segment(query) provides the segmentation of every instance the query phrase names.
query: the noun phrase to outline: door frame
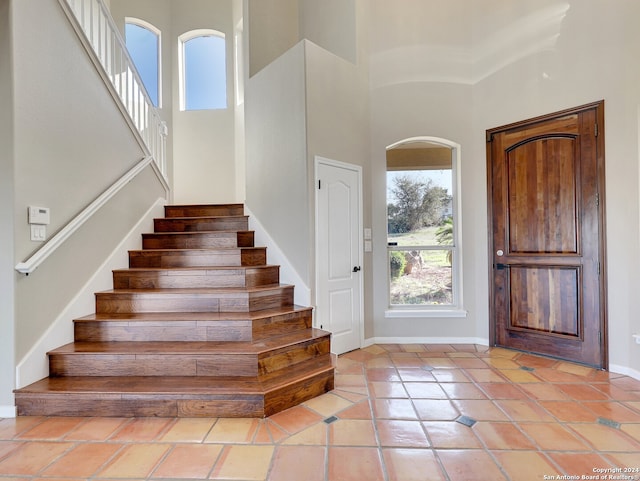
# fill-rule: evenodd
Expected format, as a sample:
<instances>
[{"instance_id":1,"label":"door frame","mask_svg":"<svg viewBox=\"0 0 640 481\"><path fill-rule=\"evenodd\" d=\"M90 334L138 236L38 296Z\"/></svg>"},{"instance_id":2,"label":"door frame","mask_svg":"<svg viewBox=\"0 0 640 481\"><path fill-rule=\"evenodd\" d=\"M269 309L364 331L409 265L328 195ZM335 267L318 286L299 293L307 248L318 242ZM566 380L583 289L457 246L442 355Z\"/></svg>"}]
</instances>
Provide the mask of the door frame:
<instances>
[{"instance_id":1,"label":"door frame","mask_svg":"<svg viewBox=\"0 0 640 481\"><path fill-rule=\"evenodd\" d=\"M493 189L492 166L492 138L494 134L523 126L585 111L595 109L596 115L596 160L597 164L596 183L598 195L598 238L600 266L600 342L601 368L608 371L608 309L607 305L608 293L606 251L606 236L605 171L604 100L598 101L535 117L486 130L487 208L488 247L487 256L489 286L489 346L496 346L496 333L497 325L495 316L494 267L492 260L494 256L493 219L492 193Z\"/></svg>"},{"instance_id":2,"label":"door frame","mask_svg":"<svg viewBox=\"0 0 640 481\"><path fill-rule=\"evenodd\" d=\"M319 192L318 186L319 178L319 167L321 164L329 167L345 169L356 173L359 193L358 198L358 223L357 227L358 245L357 257L359 266L363 266L364 255L363 242L363 183L362 166L315 155L314 160L314 236L315 268L314 304L317 310L318 293L319 287L321 281L319 277L319 265L321 261L318 248L319 242L319 204L318 200ZM358 307L359 321L359 348L364 347L364 269L361 273L358 291L360 302ZM317 324L317 316L313 315L313 327L320 328Z\"/></svg>"}]
</instances>

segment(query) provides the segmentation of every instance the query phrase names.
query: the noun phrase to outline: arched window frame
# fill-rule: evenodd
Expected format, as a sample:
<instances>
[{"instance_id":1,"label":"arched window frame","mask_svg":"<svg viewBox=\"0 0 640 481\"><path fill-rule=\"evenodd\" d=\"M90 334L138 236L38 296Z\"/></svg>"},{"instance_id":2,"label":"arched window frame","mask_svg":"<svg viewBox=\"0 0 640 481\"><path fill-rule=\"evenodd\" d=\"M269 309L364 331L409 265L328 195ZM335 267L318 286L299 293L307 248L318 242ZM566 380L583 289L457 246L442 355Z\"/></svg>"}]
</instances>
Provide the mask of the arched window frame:
<instances>
[{"instance_id":1,"label":"arched window frame","mask_svg":"<svg viewBox=\"0 0 640 481\"><path fill-rule=\"evenodd\" d=\"M179 80L179 95L180 111L191 110L187 109L186 86L187 88L186 69L185 46L189 41L199 37L209 37L211 36L221 38L225 43L224 70L224 82L223 86L225 103L224 107L218 107L214 109L227 108L228 104L227 91L227 77L226 54L226 35L222 32L211 29L196 29L181 34L178 38L179 46L178 44Z\"/></svg>"},{"instance_id":2,"label":"arched window frame","mask_svg":"<svg viewBox=\"0 0 640 481\"><path fill-rule=\"evenodd\" d=\"M144 20L133 17L125 17L125 26L128 24L134 25L146 29L155 35L157 43L157 98L157 105L154 105L158 108L162 108L162 39L161 30L152 24ZM145 89L147 90L147 94L149 94L147 86L145 84ZM151 98L152 102L155 99Z\"/></svg>"},{"instance_id":3,"label":"arched window frame","mask_svg":"<svg viewBox=\"0 0 640 481\"><path fill-rule=\"evenodd\" d=\"M385 313L385 317L389 318L432 317L466 317L466 311L463 306L463 266L462 245L461 184L460 172L461 168L461 148L459 144L443 138L427 136L421 136L404 139L387 146L386 150L417 142L422 142L439 145L451 149L452 191L453 237L453 242L450 248L452 255L452 283L453 303L443 305L392 305L389 300L389 306ZM390 272L388 278L388 292L390 297L391 281ZM394 245L388 245L387 250L389 256L394 249ZM387 262L388 269L390 259L388 256Z\"/></svg>"}]
</instances>

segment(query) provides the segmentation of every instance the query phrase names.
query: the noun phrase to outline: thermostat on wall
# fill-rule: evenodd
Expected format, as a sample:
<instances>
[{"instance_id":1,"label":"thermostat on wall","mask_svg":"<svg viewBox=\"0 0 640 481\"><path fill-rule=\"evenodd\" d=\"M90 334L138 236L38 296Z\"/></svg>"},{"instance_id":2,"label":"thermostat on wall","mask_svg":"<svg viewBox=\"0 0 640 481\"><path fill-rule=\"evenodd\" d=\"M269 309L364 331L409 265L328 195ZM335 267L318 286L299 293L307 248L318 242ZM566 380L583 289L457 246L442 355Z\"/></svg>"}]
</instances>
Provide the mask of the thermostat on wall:
<instances>
[{"instance_id":1,"label":"thermostat on wall","mask_svg":"<svg viewBox=\"0 0 640 481\"><path fill-rule=\"evenodd\" d=\"M50 222L50 209L46 207L28 206L28 224L48 225Z\"/></svg>"}]
</instances>

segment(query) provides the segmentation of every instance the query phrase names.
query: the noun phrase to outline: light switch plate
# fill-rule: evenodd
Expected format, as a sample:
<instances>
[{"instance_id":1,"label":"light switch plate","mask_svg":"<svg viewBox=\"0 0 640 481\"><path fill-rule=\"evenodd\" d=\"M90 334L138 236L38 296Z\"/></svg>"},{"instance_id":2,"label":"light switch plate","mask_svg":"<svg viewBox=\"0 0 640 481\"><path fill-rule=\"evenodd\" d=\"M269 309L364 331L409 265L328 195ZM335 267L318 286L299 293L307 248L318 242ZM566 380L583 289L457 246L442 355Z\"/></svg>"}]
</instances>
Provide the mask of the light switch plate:
<instances>
[{"instance_id":1,"label":"light switch plate","mask_svg":"<svg viewBox=\"0 0 640 481\"><path fill-rule=\"evenodd\" d=\"M44 225L35 224L31 224L30 228L31 230L31 241L41 242L46 240L46 226Z\"/></svg>"}]
</instances>

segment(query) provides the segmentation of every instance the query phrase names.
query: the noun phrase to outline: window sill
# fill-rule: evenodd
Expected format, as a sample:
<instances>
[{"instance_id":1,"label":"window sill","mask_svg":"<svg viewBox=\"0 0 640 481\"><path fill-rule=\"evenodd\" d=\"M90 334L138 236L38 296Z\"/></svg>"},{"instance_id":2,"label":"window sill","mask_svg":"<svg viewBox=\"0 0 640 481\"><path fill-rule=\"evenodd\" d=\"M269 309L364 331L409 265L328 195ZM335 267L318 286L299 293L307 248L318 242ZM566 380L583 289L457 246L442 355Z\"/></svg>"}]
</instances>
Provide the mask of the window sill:
<instances>
[{"instance_id":1,"label":"window sill","mask_svg":"<svg viewBox=\"0 0 640 481\"><path fill-rule=\"evenodd\" d=\"M466 318L467 314L467 311L462 309L441 309L437 310L413 309L387 309L385 312L385 318Z\"/></svg>"}]
</instances>

